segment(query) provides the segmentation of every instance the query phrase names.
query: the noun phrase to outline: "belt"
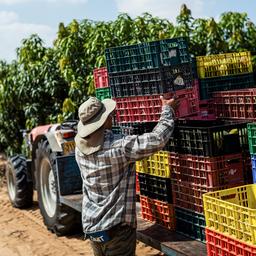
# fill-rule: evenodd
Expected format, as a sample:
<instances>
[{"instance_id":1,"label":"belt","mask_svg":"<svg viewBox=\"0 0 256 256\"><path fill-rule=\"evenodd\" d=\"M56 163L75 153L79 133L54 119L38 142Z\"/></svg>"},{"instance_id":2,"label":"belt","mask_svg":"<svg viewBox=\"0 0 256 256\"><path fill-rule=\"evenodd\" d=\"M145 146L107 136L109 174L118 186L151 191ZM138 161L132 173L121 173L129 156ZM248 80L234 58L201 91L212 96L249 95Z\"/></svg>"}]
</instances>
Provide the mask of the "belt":
<instances>
[{"instance_id":1,"label":"belt","mask_svg":"<svg viewBox=\"0 0 256 256\"><path fill-rule=\"evenodd\" d=\"M90 233L86 234L86 238L88 238L92 241L97 242L106 242L112 240L115 235L115 233L123 228L128 227L128 225L124 223L119 223L108 230L95 232L94 233Z\"/></svg>"}]
</instances>

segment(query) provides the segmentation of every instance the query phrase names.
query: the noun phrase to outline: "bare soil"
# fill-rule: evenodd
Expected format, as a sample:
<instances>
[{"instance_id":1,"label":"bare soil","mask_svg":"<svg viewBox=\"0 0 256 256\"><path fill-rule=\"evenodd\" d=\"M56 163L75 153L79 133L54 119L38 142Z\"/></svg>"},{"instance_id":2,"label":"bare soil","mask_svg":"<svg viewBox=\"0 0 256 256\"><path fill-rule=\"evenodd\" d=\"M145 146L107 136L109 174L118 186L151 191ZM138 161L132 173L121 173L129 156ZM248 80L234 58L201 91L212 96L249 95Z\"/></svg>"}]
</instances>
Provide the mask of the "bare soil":
<instances>
[{"instance_id":1,"label":"bare soil","mask_svg":"<svg viewBox=\"0 0 256 256\"><path fill-rule=\"evenodd\" d=\"M44 225L36 200L32 208L24 210L13 208L9 201L5 182L3 176L4 171L0 172L0 256L76 256L88 256L93 255L88 241L83 239L83 234L72 236L57 237L56 235L48 231ZM164 255L158 251L140 242L137 242L136 256L149 256Z\"/></svg>"}]
</instances>

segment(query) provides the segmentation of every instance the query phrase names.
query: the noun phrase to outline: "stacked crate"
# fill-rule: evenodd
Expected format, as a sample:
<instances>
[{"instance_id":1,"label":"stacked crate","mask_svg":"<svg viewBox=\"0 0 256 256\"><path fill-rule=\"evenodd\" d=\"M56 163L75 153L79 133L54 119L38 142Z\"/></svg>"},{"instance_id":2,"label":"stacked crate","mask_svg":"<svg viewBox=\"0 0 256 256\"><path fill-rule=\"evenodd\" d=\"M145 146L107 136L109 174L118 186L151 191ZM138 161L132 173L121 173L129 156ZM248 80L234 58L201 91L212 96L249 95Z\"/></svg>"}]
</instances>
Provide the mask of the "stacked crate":
<instances>
[{"instance_id":1,"label":"stacked crate","mask_svg":"<svg viewBox=\"0 0 256 256\"><path fill-rule=\"evenodd\" d=\"M193 82L191 62L191 58L189 54L187 42L184 38L174 38L134 45L118 47L106 49L106 58L109 78L109 82L112 96L117 103L117 119L118 123L154 122L158 122L161 112L161 102L159 96L164 94L168 97L172 97L175 93L180 99L181 104L176 114L178 117L185 116L198 112L198 99Z\"/></svg>"},{"instance_id":2,"label":"stacked crate","mask_svg":"<svg viewBox=\"0 0 256 256\"><path fill-rule=\"evenodd\" d=\"M170 177L170 173L169 156L168 152L163 151L159 151L153 155L148 158L136 162L136 170L138 174L140 190L140 196L141 212L142 218L147 219L145 220L153 221L170 229L175 231L176 224L174 207L172 203L171 182Z\"/></svg>"},{"instance_id":3,"label":"stacked crate","mask_svg":"<svg viewBox=\"0 0 256 256\"><path fill-rule=\"evenodd\" d=\"M173 201L175 207L177 231L190 237L201 241L205 241L205 224L203 210L203 194L208 192L240 185L244 184L244 165L242 152L248 147L246 127L247 122L231 124L223 121L185 120L181 120L176 123L173 135L167 146L170 153L170 164L172 185Z\"/></svg>"},{"instance_id":4,"label":"stacked crate","mask_svg":"<svg viewBox=\"0 0 256 256\"><path fill-rule=\"evenodd\" d=\"M220 117L224 117L228 116L226 108L230 107L226 101L223 107L223 101L219 99L222 91L239 90L243 90L247 88L255 87L251 55L250 52L240 52L238 53L230 53L196 57L196 62L199 81L199 88L198 86L200 102L199 102L201 115L206 116L206 118L209 114L211 119L215 116ZM237 106L233 108L241 108L240 106L244 107L245 110L247 106L242 106L244 102L240 102ZM236 111L235 115L240 111L241 113L241 109ZM215 101L217 100L217 105L219 106L215 106Z\"/></svg>"},{"instance_id":5,"label":"stacked crate","mask_svg":"<svg viewBox=\"0 0 256 256\"><path fill-rule=\"evenodd\" d=\"M200 96L201 100L207 100L212 98L212 93L218 91L224 91L242 89L254 87L253 69L252 65L251 56L250 52L241 52L237 53L230 53L214 55L204 56L200 56L196 57L197 67L198 76L200 81Z\"/></svg>"},{"instance_id":6,"label":"stacked crate","mask_svg":"<svg viewBox=\"0 0 256 256\"><path fill-rule=\"evenodd\" d=\"M198 100L196 88L193 83L191 60L188 50L188 46L185 38L174 38L157 41L106 49L106 57L110 88L112 96L117 103L116 112L117 122L120 126L122 133L139 135L147 132L151 132L159 119L162 111L162 107L160 95L164 95L169 98L175 95L180 99L180 106L176 113L176 116L186 116L198 112ZM170 179L169 152L161 151L148 158L137 162L136 167L139 182L141 211L142 217L147 220L155 222L172 230L175 230L175 216L172 202L171 181Z\"/></svg>"},{"instance_id":7,"label":"stacked crate","mask_svg":"<svg viewBox=\"0 0 256 256\"><path fill-rule=\"evenodd\" d=\"M220 256L224 255L229 256L235 256L239 255L254 256L256 255L256 211L255 207L256 203L256 184L254 184L208 193L203 196L206 224L207 256Z\"/></svg>"},{"instance_id":8,"label":"stacked crate","mask_svg":"<svg viewBox=\"0 0 256 256\"><path fill-rule=\"evenodd\" d=\"M101 68L98 68L94 69L93 73L95 90L96 96L99 100L102 100L107 98L111 98L110 89L108 79L108 75L106 66Z\"/></svg>"}]
</instances>

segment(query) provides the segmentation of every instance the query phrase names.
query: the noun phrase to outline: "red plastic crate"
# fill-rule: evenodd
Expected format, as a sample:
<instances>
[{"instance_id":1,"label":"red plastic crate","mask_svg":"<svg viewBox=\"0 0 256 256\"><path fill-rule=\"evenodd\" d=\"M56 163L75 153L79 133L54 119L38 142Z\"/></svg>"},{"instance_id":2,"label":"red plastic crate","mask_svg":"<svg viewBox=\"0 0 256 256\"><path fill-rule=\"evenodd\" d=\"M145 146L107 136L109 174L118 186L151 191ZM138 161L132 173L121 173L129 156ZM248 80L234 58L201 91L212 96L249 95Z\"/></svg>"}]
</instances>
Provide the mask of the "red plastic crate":
<instances>
[{"instance_id":1,"label":"red plastic crate","mask_svg":"<svg viewBox=\"0 0 256 256\"><path fill-rule=\"evenodd\" d=\"M117 103L116 111L117 119L117 123L152 122L156 122L159 120L162 110L162 106L160 98L160 95L154 95L150 96L142 96L119 98L114 99ZM176 112L176 117L181 117L190 115L194 113L197 113L199 108L198 103L198 99L194 96L194 92L193 88L189 88L191 89L186 89L177 91L176 94L179 100L179 107ZM174 94L169 92L168 97L172 97Z\"/></svg>"},{"instance_id":2,"label":"red plastic crate","mask_svg":"<svg viewBox=\"0 0 256 256\"><path fill-rule=\"evenodd\" d=\"M175 230L176 226L175 211L173 205L157 200L153 199L143 196L140 195L140 199L141 211L142 218L148 220L152 222L155 222L166 227L171 230Z\"/></svg>"},{"instance_id":3,"label":"red plastic crate","mask_svg":"<svg viewBox=\"0 0 256 256\"><path fill-rule=\"evenodd\" d=\"M217 117L233 119L244 119L253 121L256 120L256 88L251 88L253 89L234 90L230 91L222 91L213 93L213 100L214 110Z\"/></svg>"},{"instance_id":4,"label":"red plastic crate","mask_svg":"<svg viewBox=\"0 0 256 256\"><path fill-rule=\"evenodd\" d=\"M182 182L180 183L187 182L199 186L203 189L229 185L234 184L241 182L244 178L244 165L242 153L227 155L216 157L207 157L191 155L171 153L169 155L169 162L171 171L172 179L176 180Z\"/></svg>"},{"instance_id":5,"label":"red plastic crate","mask_svg":"<svg viewBox=\"0 0 256 256\"><path fill-rule=\"evenodd\" d=\"M100 68L94 69L93 74L94 78L94 82L95 88L104 88L109 87L108 77L107 68L105 67Z\"/></svg>"},{"instance_id":6,"label":"red plastic crate","mask_svg":"<svg viewBox=\"0 0 256 256\"><path fill-rule=\"evenodd\" d=\"M136 194L140 194L140 189L139 182L138 173L136 173Z\"/></svg>"},{"instance_id":7,"label":"red plastic crate","mask_svg":"<svg viewBox=\"0 0 256 256\"><path fill-rule=\"evenodd\" d=\"M208 228L205 228L206 237L207 253L208 256L256 256L256 246L250 245L243 242L239 240L212 230Z\"/></svg>"},{"instance_id":8,"label":"red plastic crate","mask_svg":"<svg viewBox=\"0 0 256 256\"><path fill-rule=\"evenodd\" d=\"M172 188L173 204L176 206L193 211L200 213L203 213L203 194L209 192L235 187L239 186L244 185L244 181L243 180L239 182L236 184L234 184L223 186L203 188L202 186L195 185L195 184L183 181L180 181L172 179Z\"/></svg>"}]
</instances>

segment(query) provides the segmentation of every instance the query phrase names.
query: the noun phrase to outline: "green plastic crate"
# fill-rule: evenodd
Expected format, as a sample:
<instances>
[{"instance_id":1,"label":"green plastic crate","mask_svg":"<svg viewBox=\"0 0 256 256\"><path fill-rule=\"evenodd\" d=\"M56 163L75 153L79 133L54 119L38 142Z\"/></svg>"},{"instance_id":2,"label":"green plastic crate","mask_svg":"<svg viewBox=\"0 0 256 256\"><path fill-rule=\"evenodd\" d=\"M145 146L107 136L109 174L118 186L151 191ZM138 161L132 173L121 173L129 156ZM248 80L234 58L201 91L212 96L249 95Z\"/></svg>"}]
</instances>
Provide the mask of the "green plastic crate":
<instances>
[{"instance_id":1,"label":"green plastic crate","mask_svg":"<svg viewBox=\"0 0 256 256\"><path fill-rule=\"evenodd\" d=\"M183 37L178 38L166 39L160 41L146 42L138 44L108 48L107 48L105 52L106 60L107 64L108 74L112 74L121 72L134 71L140 71L155 68L166 67L179 64L187 63L191 63L191 58L189 53L187 39Z\"/></svg>"},{"instance_id":2,"label":"green plastic crate","mask_svg":"<svg viewBox=\"0 0 256 256\"><path fill-rule=\"evenodd\" d=\"M249 146L249 150L251 154L256 154L256 123L249 123L247 124L248 140Z\"/></svg>"},{"instance_id":3,"label":"green plastic crate","mask_svg":"<svg viewBox=\"0 0 256 256\"><path fill-rule=\"evenodd\" d=\"M110 88L100 88L96 89L96 98L97 98L102 101L102 100L107 98L111 98L111 95Z\"/></svg>"},{"instance_id":4,"label":"green plastic crate","mask_svg":"<svg viewBox=\"0 0 256 256\"><path fill-rule=\"evenodd\" d=\"M189 210L177 207L175 207L176 225L176 230L177 232L196 240L203 242L205 242L205 219L204 215L196 212L193 212Z\"/></svg>"}]
</instances>

